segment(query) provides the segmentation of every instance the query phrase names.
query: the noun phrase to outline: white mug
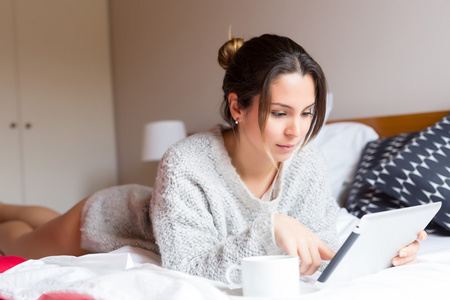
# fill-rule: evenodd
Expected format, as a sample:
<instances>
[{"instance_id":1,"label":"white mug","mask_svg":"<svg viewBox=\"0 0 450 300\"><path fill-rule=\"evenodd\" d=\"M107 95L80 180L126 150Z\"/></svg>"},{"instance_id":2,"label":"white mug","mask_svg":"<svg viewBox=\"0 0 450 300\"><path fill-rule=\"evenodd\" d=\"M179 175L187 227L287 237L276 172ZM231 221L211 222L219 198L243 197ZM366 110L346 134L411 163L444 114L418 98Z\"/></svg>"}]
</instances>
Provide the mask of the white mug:
<instances>
[{"instance_id":1,"label":"white mug","mask_svg":"<svg viewBox=\"0 0 450 300\"><path fill-rule=\"evenodd\" d=\"M232 289L242 287L243 291L243 296L252 297L271 297L286 298L299 296L300 292L300 281L299 256L277 255L271 256L262 256L246 257L241 260L241 265L233 264L226 271L226 278ZM231 275L234 270L241 270L241 282L236 282Z\"/></svg>"}]
</instances>

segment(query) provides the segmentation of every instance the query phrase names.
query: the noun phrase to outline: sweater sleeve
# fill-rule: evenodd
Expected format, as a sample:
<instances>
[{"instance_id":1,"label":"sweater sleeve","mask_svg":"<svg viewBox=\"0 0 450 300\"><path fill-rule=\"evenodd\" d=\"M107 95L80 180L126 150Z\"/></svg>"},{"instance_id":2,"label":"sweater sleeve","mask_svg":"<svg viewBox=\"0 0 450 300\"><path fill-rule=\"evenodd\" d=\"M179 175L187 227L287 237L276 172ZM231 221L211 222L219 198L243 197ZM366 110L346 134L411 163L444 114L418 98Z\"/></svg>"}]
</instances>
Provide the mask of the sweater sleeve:
<instances>
[{"instance_id":1,"label":"sweater sleeve","mask_svg":"<svg viewBox=\"0 0 450 300\"><path fill-rule=\"evenodd\" d=\"M317 181L318 181L316 190L317 192L316 199L323 200L323 210L319 209L320 219L321 217L322 222L315 222L315 224L318 228L318 234L326 244L327 243L334 251L338 251L338 237L336 225L337 215L339 208L338 204L336 200L331 194L331 188L329 182L329 176L324 157L320 151L317 151L318 153L316 160L317 160L318 166L317 170L320 170L322 175L317 177Z\"/></svg>"},{"instance_id":2,"label":"sweater sleeve","mask_svg":"<svg viewBox=\"0 0 450 300\"><path fill-rule=\"evenodd\" d=\"M337 240L336 219L339 208L336 201L331 195L326 164L324 159L319 149L313 145L308 144L298 156L294 156L292 163L289 168L284 179L286 196L287 201L283 207L281 212L295 218L304 225L321 238L322 241L335 251L337 250L338 246ZM329 261L323 261L322 265L319 271L323 271Z\"/></svg>"},{"instance_id":3,"label":"sweater sleeve","mask_svg":"<svg viewBox=\"0 0 450 300\"><path fill-rule=\"evenodd\" d=\"M154 187L151 208L151 217L155 236L160 251L163 267L173 269L187 273L225 282L225 273L228 266L239 261L242 257L258 255L277 254L282 253L273 241L273 213L262 213L238 235L231 235L225 238L221 237L216 227L214 219L210 211L210 207L204 193L204 188L189 176L185 174L186 170L179 166L180 159L173 153L169 153L163 158L158 171L158 176Z\"/></svg>"},{"instance_id":4,"label":"sweater sleeve","mask_svg":"<svg viewBox=\"0 0 450 300\"><path fill-rule=\"evenodd\" d=\"M336 221L339 208L337 202L331 195L328 171L324 157L318 148L313 145L308 145L297 164L294 165L297 174L301 173L301 177L297 179L304 187L298 197L300 203L301 211L296 214L302 217L298 220L303 223L314 232L329 246L336 251L338 246L337 239ZM291 179L296 176L291 175Z\"/></svg>"}]
</instances>

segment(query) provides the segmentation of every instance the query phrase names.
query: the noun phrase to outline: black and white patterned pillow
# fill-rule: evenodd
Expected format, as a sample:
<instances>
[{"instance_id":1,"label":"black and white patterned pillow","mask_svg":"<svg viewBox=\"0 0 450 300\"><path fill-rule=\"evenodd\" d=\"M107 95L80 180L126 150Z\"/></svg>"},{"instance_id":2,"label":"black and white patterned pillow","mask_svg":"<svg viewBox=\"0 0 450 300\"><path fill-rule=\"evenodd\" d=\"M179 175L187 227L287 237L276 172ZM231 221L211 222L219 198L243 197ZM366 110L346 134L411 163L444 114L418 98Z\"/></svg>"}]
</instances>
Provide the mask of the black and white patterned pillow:
<instances>
[{"instance_id":1,"label":"black and white patterned pillow","mask_svg":"<svg viewBox=\"0 0 450 300\"><path fill-rule=\"evenodd\" d=\"M442 207L434 219L434 222L446 230L450 232L450 113L434 125L420 132L410 140L407 144L388 159L384 160L375 167L362 176L363 180L373 187L382 191L393 198L398 200L400 205L411 206L423 204L431 202L442 201Z\"/></svg>"},{"instance_id":2,"label":"black and white patterned pillow","mask_svg":"<svg viewBox=\"0 0 450 300\"><path fill-rule=\"evenodd\" d=\"M398 152L413 138L419 134L413 133L403 134L389 138L384 138L376 140L367 144L363 151L359 162L357 166L354 178L350 188L349 194L347 200L346 207L349 212L360 218L367 213L371 213L405 207L400 201L390 196L381 190L376 188L365 181L363 176L370 171L382 163L387 161Z\"/></svg>"}]
</instances>

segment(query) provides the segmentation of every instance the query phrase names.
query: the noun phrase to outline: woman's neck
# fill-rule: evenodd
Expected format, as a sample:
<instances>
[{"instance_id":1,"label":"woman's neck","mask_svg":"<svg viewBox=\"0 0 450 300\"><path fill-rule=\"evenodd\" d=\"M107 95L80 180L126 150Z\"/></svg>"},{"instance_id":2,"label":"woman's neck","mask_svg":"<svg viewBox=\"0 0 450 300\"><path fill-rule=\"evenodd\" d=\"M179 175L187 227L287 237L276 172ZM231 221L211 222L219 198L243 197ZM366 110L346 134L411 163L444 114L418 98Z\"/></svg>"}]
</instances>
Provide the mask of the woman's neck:
<instances>
[{"instance_id":1,"label":"woman's neck","mask_svg":"<svg viewBox=\"0 0 450 300\"><path fill-rule=\"evenodd\" d=\"M256 198L261 198L271 186L278 170L268 156L264 154L263 155L255 153L247 148L236 140L233 132L230 131L223 133L224 143L231 160L232 164L235 168L241 179Z\"/></svg>"}]
</instances>

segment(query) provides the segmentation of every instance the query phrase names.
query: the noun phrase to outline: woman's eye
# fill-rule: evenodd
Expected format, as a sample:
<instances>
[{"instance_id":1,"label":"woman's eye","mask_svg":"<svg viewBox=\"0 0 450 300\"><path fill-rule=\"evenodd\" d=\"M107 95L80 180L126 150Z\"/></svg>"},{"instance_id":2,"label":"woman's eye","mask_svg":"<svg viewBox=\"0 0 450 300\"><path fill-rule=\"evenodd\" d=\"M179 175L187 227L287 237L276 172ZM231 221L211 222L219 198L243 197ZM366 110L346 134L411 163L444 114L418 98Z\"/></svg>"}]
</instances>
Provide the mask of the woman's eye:
<instances>
[{"instance_id":1,"label":"woman's eye","mask_svg":"<svg viewBox=\"0 0 450 300\"><path fill-rule=\"evenodd\" d=\"M313 116L315 112L314 108L312 108L308 111L306 111L302 112L302 115L305 116Z\"/></svg>"},{"instance_id":2,"label":"woman's eye","mask_svg":"<svg viewBox=\"0 0 450 300\"><path fill-rule=\"evenodd\" d=\"M286 115L286 113L282 112L272 112L272 116L273 115L276 117L281 117Z\"/></svg>"}]
</instances>

